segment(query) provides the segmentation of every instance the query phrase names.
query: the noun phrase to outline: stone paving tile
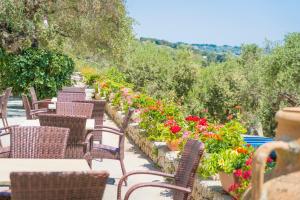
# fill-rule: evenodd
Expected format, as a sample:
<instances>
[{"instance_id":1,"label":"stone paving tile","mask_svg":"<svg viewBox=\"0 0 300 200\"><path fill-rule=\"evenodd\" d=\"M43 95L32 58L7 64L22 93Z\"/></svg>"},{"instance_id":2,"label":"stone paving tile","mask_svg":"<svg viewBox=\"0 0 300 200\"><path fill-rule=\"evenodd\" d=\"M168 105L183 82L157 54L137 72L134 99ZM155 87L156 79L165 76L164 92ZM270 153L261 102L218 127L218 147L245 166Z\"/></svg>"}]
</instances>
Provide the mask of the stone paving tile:
<instances>
[{"instance_id":1,"label":"stone paving tile","mask_svg":"<svg viewBox=\"0 0 300 200\"><path fill-rule=\"evenodd\" d=\"M133 143L126 139L125 142L125 165L127 172L134 170L156 170L154 163L149 160ZM99 160L93 161L93 170L106 170L110 173L110 177L115 179L115 183L113 185L107 184L103 199L106 200L115 200L117 195L117 186L119 179L122 175L122 173L119 161L115 160L109 160L105 159L101 161ZM9 102L8 114L9 116L8 120L10 125L18 124L21 125L39 125L38 120L26 120L24 111L22 108L22 104L19 99L11 98ZM167 200L172 199L170 191L162 189L154 188L144 188L138 190L131 195L131 200ZM147 182L160 182L165 180L160 177L148 175L136 175L128 179L128 187L123 186L123 196L130 186L136 183ZM103 137L103 143L116 146L118 143L118 137L114 135L110 134L105 134ZM104 125L116 126L111 120L106 118ZM9 144L8 138L4 138L4 143ZM0 127L2 127L1 123Z\"/></svg>"}]
</instances>

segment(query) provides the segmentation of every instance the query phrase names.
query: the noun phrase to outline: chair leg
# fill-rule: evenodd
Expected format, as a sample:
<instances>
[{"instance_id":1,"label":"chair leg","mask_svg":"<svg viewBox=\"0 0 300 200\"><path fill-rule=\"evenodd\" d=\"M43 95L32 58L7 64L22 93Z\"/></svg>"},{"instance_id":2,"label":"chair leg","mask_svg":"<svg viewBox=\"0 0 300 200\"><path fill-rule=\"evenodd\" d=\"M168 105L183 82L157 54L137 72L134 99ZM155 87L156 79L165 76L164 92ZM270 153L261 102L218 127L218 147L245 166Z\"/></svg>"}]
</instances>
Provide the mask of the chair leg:
<instances>
[{"instance_id":1,"label":"chair leg","mask_svg":"<svg viewBox=\"0 0 300 200\"><path fill-rule=\"evenodd\" d=\"M125 166L123 160L120 160L121 167L123 175L123 177L126 173ZM123 182L125 182L125 186L127 186L127 179Z\"/></svg>"},{"instance_id":2,"label":"chair leg","mask_svg":"<svg viewBox=\"0 0 300 200\"><path fill-rule=\"evenodd\" d=\"M6 123L6 127L8 127L9 126L8 121L6 116L4 119L4 120Z\"/></svg>"}]
</instances>

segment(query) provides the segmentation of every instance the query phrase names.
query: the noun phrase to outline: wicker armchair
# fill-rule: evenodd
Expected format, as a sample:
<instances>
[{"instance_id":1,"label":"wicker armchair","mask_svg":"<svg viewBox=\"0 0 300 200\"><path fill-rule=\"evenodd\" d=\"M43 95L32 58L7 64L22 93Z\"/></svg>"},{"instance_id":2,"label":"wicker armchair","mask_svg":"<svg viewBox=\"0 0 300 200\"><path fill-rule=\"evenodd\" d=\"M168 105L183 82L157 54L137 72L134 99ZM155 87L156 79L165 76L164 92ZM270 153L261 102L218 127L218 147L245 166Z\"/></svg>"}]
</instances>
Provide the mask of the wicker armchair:
<instances>
[{"instance_id":1,"label":"wicker armchair","mask_svg":"<svg viewBox=\"0 0 300 200\"><path fill-rule=\"evenodd\" d=\"M57 102L56 105L56 114L61 115L72 115L76 116L77 115L82 116L86 116L87 118L91 118L94 105L91 103L72 102Z\"/></svg>"},{"instance_id":2,"label":"wicker armchair","mask_svg":"<svg viewBox=\"0 0 300 200\"><path fill-rule=\"evenodd\" d=\"M115 147L102 144L97 144L93 143L90 152L90 157L89 163L92 163L92 159L110 159L119 160L120 162L121 167L123 175L127 173L126 172L124 162L124 151L125 135L125 131L130 121L130 119L134 111L133 109L129 109L129 110L124 120L121 128L119 129L109 127L105 126L100 126L95 129L91 132L89 133L91 134L98 133L96 132L101 131L103 133L111 133L119 136L119 142L118 147ZM127 182L124 183L127 184Z\"/></svg>"},{"instance_id":3,"label":"wicker armchair","mask_svg":"<svg viewBox=\"0 0 300 200\"><path fill-rule=\"evenodd\" d=\"M86 125L87 117L85 116L62 115L54 114L47 114L43 113L38 115L39 120L41 126L49 126L69 128L70 129L70 133L68 138L66 151L65 156L65 158L72 158L76 159L87 158L89 155L90 146L92 142L92 135L90 134L89 133L86 137ZM89 158L88 161L90 160Z\"/></svg>"},{"instance_id":4,"label":"wicker armchair","mask_svg":"<svg viewBox=\"0 0 300 200\"><path fill-rule=\"evenodd\" d=\"M7 136L11 134L11 128L15 126L7 126L9 127L0 128L0 158L9 158L10 154L10 146L3 146L1 140L1 138Z\"/></svg>"},{"instance_id":5,"label":"wicker armchair","mask_svg":"<svg viewBox=\"0 0 300 200\"><path fill-rule=\"evenodd\" d=\"M79 93L85 93L85 91L86 87L63 87L62 90L64 92Z\"/></svg>"},{"instance_id":6,"label":"wicker armchair","mask_svg":"<svg viewBox=\"0 0 300 200\"><path fill-rule=\"evenodd\" d=\"M86 95L85 93L73 92L66 92L60 91L59 93L58 91L57 101L60 102L67 102L80 101L84 101L86 99Z\"/></svg>"},{"instance_id":7,"label":"wicker armchair","mask_svg":"<svg viewBox=\"0 0 300 200\"><path fill-rule=\"evenodd\" d=\"M30 87L31 103L32 101L31 107L35 110L43 108L47 108L49 106L47 105L51 103L51 99L38 100L37 97L34 87Z\"/></svg>"},{"instance_id":8,"label":"wicker armchair","mask_svg":"<svg viewBox=\"0 0 300 200\"><path fill-rule=\"evenodd\" d=\"M73 200L77 199L84 200L100 200L102 199L106 184L109 174L105 171L91 171L87 172L13 172L10 174L11 184L11 199L14 200Z\"/></svg>"},{"instance_id":9,"label":"wicker armchair","mask_svg":"<svg viewBox=\"0 0 300 200\"><path fill-rule=\"evenodd\" d=\"M11 94L12 89L11 87L6 89L4 94L1 98L0 105L0 117L2 120L3 125L4 127L8 127L9 125L8 126L7 115L7 106L9 97Z\"/></svg>"},{"instance_id":10,"label":"wicker armchair","mask_svg":"<svg viewBox=\"0 0 300 200\"><path fill-rule=\"evenodd\" d=\"M148 187L153 187L164 188L173 190L173 200L187 200L192 191L195 175L201 158L204 150L204 144L196 140L188 140L185 146L175 175L156 171L134 171L127 174L121 178L118 184L118 195L117 200L121 200L121 190L122 184L129 176L139 174L147 174L161 176L169 178L173 178L175 184L160 183L154 182L136 184L130 188L125 195L125 200L128 200L133 191L139 188Z\"/></svg>"},{"instance_id":11,"label":"wicker armchair","mask_svg":"<svg viewBox=\"0 0 300 200\"><path fill-rule=\"evenodd\" d=\"M98 127L103 126L104 117L106 102L105 100L86 100L84 101L79 101L77 102L86 103L91 103L94 105L93 108L92 114L91 118L95 120L94 128L96 129ZM101 131L94 131L93 134L93 140L95 141L99 141L101 144L102 139L102 135Z\"/></svg>"},{"instance_id":12,"label":"wicker armchair","mask_svg":"<svg viewBox=\"0 0 300 200\"><path fill-rule=\"evenodd\" d=\"M22 94L23 107L24 107L26 115L26 118L27 120L36 119L36 115L40 113L44 113L48 112L48 109L47 108L37 109L32 109L31 104L30 105L28 97L24 94Z\"/></svg>"}]
</instances>

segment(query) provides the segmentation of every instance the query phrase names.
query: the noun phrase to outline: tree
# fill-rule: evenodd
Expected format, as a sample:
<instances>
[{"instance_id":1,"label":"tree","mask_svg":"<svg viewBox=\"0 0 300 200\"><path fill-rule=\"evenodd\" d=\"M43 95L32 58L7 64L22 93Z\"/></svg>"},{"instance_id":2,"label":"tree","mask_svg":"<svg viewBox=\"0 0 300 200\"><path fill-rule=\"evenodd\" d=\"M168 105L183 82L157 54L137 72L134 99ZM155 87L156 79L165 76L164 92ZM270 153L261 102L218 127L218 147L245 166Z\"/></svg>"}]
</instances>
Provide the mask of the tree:
<instances>
[{"instance_id":1,"label":"tree","mask_svg":"<svg viewBox=\"0 0 300 200\"><path fill-rule=\"evenodd\" d=\"M62 48L63 44L68 44L69 48L74 51L83 55L87 52L89 54L96 54L107 59L114 60L118 63L123 62L124 56L129 42L132 37L131 27L132 21L127 15L123 0L53 0L0 0L0 47L7 51L17 53L26 48L31 47L35 47Z\"/></svg>"}]
</instances>

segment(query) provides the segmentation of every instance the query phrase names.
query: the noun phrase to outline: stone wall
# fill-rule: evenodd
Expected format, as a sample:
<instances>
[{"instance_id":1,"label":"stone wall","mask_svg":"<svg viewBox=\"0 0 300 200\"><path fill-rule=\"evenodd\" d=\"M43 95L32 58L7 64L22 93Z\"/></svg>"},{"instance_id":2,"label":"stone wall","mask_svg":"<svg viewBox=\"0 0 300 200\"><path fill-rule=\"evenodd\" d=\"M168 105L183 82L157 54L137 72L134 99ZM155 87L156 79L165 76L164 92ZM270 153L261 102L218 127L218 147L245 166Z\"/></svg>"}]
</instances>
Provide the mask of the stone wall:
<instances>
[{"instance_id":1,"label":"stone wall","mask_svg":"<svg viewBox=\"0 0 300 200\"><path fill-rule=\"evenodd\" d=\"M164 142L154 142L147 140L147 139L144 133L144 130L140 129L137 123L131 123L128 128L126 132L130 139L148 156L152 159L154 163L161 167L162 171L169 173L174 173L175 169L178 164L178 152L172 151L169 150ZM195 181L191 200L229 200L232 198L225 194L221 186L220 181L216 180L201 180L197 177ZM119 126L121 125L125 116L123 112L117 110L117 108L108 103L106 106L106 112L115 123Z\"/></svg>"}]
</instances>

